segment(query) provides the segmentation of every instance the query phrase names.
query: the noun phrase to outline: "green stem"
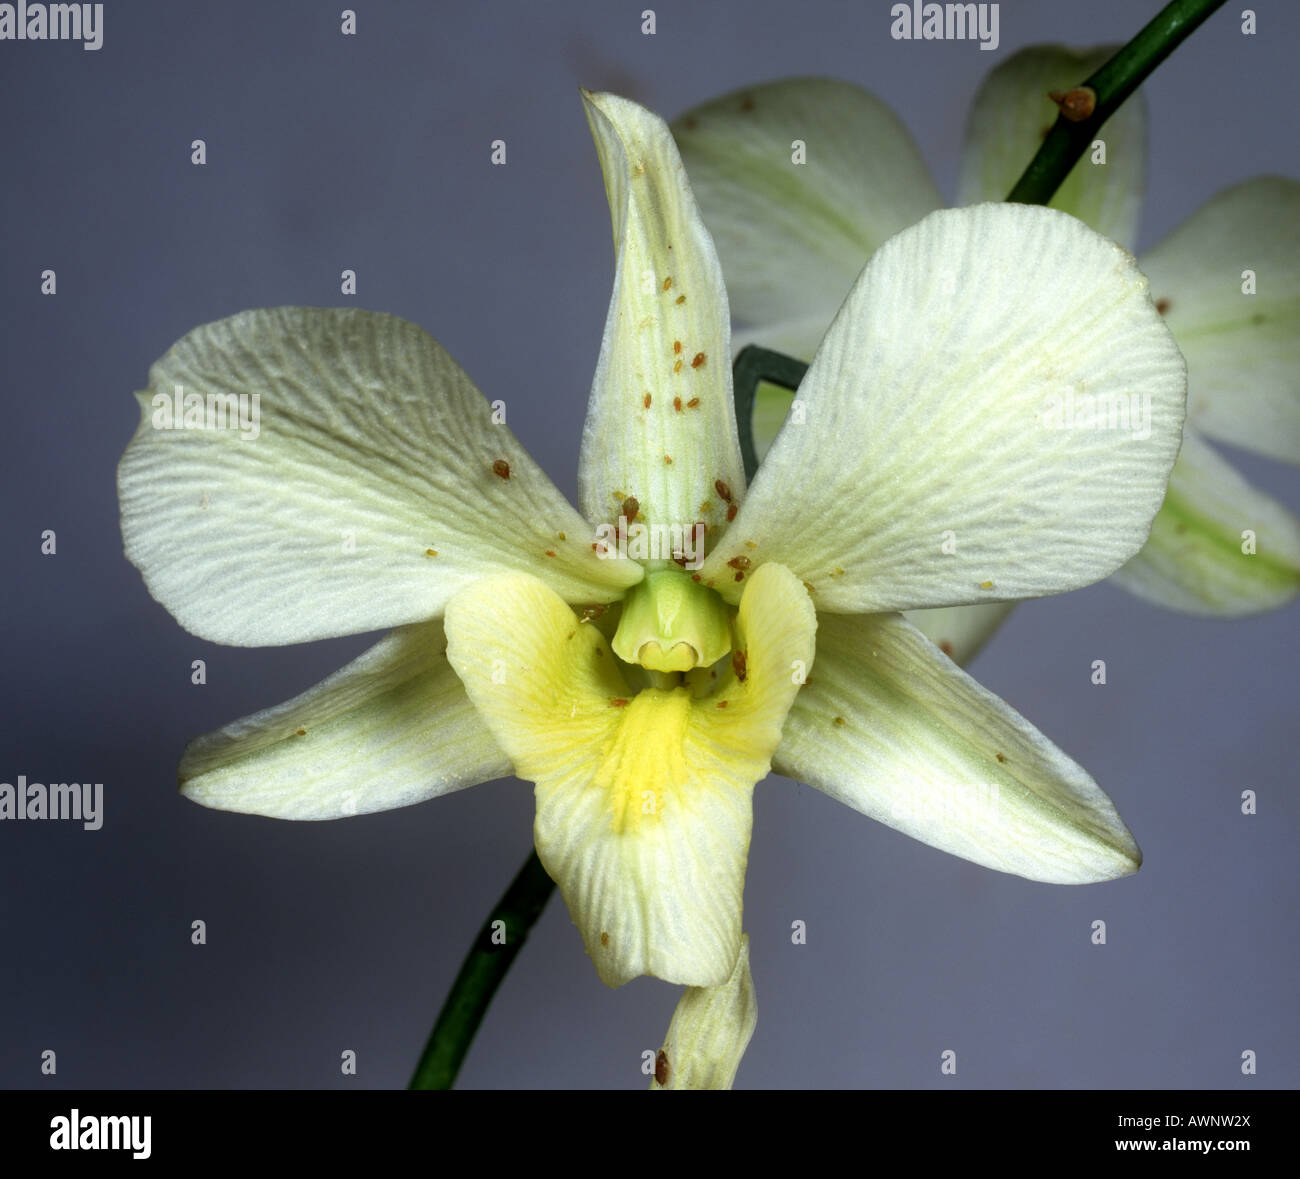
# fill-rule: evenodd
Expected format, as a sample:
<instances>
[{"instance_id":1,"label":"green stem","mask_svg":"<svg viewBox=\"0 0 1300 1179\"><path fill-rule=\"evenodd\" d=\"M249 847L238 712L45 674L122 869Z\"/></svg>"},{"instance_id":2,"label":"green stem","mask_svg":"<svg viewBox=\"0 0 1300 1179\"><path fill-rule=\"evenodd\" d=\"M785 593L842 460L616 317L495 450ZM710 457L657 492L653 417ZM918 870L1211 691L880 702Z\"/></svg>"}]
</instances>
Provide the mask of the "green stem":
<instances>
[{"instance_id":1,"label":"green stem","mask_svg":"<svg viewBox=\"0 0 1300 1179\"><path fill-rule=\"evenodd\" d=\"M733 364L733 394L743 463L747 480L752 480L759 464L753 437L753 409L759 383L764 380L790 390L796 390L809 366L805 363L778 352L755 345L748 345L738 353Z\"/></svg>"},{"instance_id":2,"label":"green stem","mask_svg":"<svg viewBox=\"0 0 1300 1179\"><path fill-rule=\"evenodd\" d=\"M474 1036L497 990L556 886L533 850L524 864L479 931L443 1005L408 1088L414 1090L451 1089ZM504 939L494 925L503 922Z\"/></svg>"},{"instance_id":3,"label":"green stem","mask_svg":"<svg viewBox=\"0 0 1300 1179\"><path fill-rule=\"evenodd\" d=\"M1088 146L1094 141L1101 126L1172 51L1221 5L1225 0L1172 0L1137 35L1080 85L1095 92L1095 106L1090 116L1076 123L1062 113L1007 198L1011 202L1047 205Z\"/></svg>"}]
</instances>

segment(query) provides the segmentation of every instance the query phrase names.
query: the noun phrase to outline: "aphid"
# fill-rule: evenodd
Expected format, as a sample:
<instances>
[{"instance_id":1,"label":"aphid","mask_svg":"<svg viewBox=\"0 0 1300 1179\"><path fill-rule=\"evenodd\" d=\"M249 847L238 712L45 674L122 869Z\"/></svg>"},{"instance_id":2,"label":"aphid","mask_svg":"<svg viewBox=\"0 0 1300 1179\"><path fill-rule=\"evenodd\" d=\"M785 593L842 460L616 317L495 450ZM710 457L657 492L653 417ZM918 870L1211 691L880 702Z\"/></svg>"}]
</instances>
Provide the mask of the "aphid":
<instances>
[{"instance_id":1,"label":"aphid","mask_svg":"<svg viewBox=\"0 0 1300 1179\"><path fill-rule=\"evenodd\" d=\"M752 550L758 547L757 543L751 540L747 540L744 542L746 547Z\"/></svg>"},{"instance_id":2,"label":"aphid","mask_svg":"<svg viewBox=\"0 0 1300 1179\"><path fill-rule=\"evenodd\" d=\"M844 726L846 722L842 716L837 716L833 718L833 723L837 726Z\"/></svg>"},{"instance_id":3,"label":"aphid","mask_svg":"<svg viewBox=\"0 0 1300 1179\"><path fill-rule=\"evenodd\" d=\"M995 755L998 762L1002 763L1006 761L1006 758L1004 754L998 751Z\"/></svg>"},{"instance_id":4,"label":"aphid","mask_svg":"<svg viewBox=\"0 0 1300 1179\"><path fill-rule=\"evenodd\" d=\"M728 705L728 701L724 699L720 701L715 706L720 709L726 708Z\"/></svg>"},{"instance_id":5,"label":"aphid","mask_svg":"<svg viewBox=\"0 0 1300 1179\"><path fill-rule=\"evenodd\" d=\"M1074 87L1068 91L1054 90L1049 92L1049 98L1058 105L1064 118L1072 122L1082 122L1091 116L1095 110L1097 98L1096 92L1090 87Z\"/></svg>"},{"instance_id":6,"label":"aphid","mask_svg":"<svg viewBox=\"0 0 1300 1179\"><path fill-rule=\"evenodd\" d=\"M645 392L643 399L643 404L646 409L650 408L652 401L652 397L650 392Z\"/></svg>"},{"instance_id":7,"label":"aphid","mask_svg":"<svg viewBox=\"0 0 1300 1179\"><path fill-rule=\"evenodd\" d=\"M674 397L673 403L675 411L680 412L683 410L683 403L681 397Z\"/></svg>"},{"instance_id":8,"label":"aphid","mask_svg":"<svg viewBox=\"0 0 1300 1179\"><path fill-rule=\"evenodd\" d=\"M987 580L980 583L980 588L984 590L988 590L993 588L994 584L992 580Z\"/></svg>"},{"instance_id":9,"label":"aphid","mask_svg":"<svg viewBox=\"0 0 1300 1179\"><path fill-rule=\"evenodd\" d=\"M429 557L438 557L438 550L431 548L426 548L425 555Z\"/></svg>"},{"instance_id":10,"label":"aphid","mask_svg":"<svg viewBox=\"0 0 1300 1179\"><path fill-rule=\"evenodd\" d=\"M557 539L561 541L566 541L568 536L562 531L556 533Z\"/></svg>"},{"instance_id":11,"label":"aphid","mask_svg":"<svg viewBox=\"0 0 1300 1179\"><path fill-rule=\"evenodd\" d=\"M688 408L696 408L700 403L700 397L692 397L686 404Z\"/></svg>"},{"instance_id":12,"label":"aphid","mask_svg":"<svg viewBox=\"0 0 1300 1179\"><path fill-rule=\"evenodd\" d=\"M655 1065L655 1080L661 1086L666 1085L670 1074L670 1067L668 1057L665 1051L661 1050L656 1054Z\"/></svg>"},{"instance_id":13,"label":"aphid","mask_svg":"<svg viewBox=\"0 0 1300 1179\"><path fill-rule=\"evenodd\" d=\"M751 559L741 554L730 559L727 564L734 569L741 570L748 569L751 565Z\"/></svg>"},{"instance_id":14,"label":"aphid","mask_svg":"<svg viewBox=\"0 0 1300 1179\"><path fill-rule=\"evenodd\" d=\"M676 373L680 373L684 364L680 358L674 363L673 372Z\"/></svg>"},{"instance_id":15,"label":"aphid","mask_svg":"<svg viewBox=\"0 0 1300 1179\"><path fill-rule=\"evenodd\" d=\"M623 500L621 507L621 514L629 523L635 520L639 511L639 502L634 496L629 496Z\"/></svg>"},{"instance_id":16,"label":"aphid","mask_svg":"<svg viewBox=\"0 0 1300 1179\"><path fill-rule=\"evenodd\" d=\"M1171 304L1169 298L1161 298L1156 301L1155 306L1156 309L1159 314L1164 315L1168 310Z\"/></svg>"},{"instance_id":17,"label":"aphid","mask_svg":"<svg viewBox=\"0 0 1300 1179\"><path fill-rule=\"evenodd\" d=\"M951 642L945 639L940 641L938 645L940 649L945 655L952 656L952 646Z\"/></svg>"},{"instance_id":18,"label":"aphid","mask_svg":"<svg viewBox=\"0 0 1300 1179\"><path fill-rule=\"evenodd\" d=\"M679 305L684 304L686 300L686 295L679 295L676 300L676 304Z\"/></svg>"},{"instance_id":19,"label":"aphid","mask_svg":"<svg viewBox=\"0 0 1300 1179\"><path fill-rule=\"evenodd\" d=\"M664 461L666 465L670 465L674 462L670 455L664 454Z\"/></svg>"},{"instance_id":20,"label":"aphid","mask_svg":"<svg viewBox=\"0 0 1300 1179\"><path fill-rule=\"evenodd\" d=\"M498 459L493 462L492 468L493 472L499 477L504 480L509 480L510 476L510 467L507 461L503 459Z\"/></svg>"},{"instance_id":21,"label":"aphid","mask_svg":"<svg viewBox=\"0 0 1300 1179\"><path fill-rule=\"evenodd\" d=\"M674 354L680 354L682 351L682 345L680 340L675 340L673 346Z\"/></svg>"},{"instance_id":22,"label":"aphid","mask_svg":"<svg viewBox=\"0 0 1300 1179\"><path fill-rule=\"evenodd\" d=\"M705 364L706 360L706 354L703 352L698 352L693 358L691 362L692 368L698 368Z\"/></svg>"},{"instance_id":23,"label":"aphid","mask_svg":"<svg viewBox=\"0 0 1300 1179\"><path fill-rule=\"evenodd\" d=\"M734 581L738 583L743 581L745 575L743 571L737 571L734 576Z\"/></svg>"},{"instance_id":24,"label":"aphid","mask_svg":"<svg viewBox=\"0 0 1300 1179\"><path fill-rule=\"evenodd\" d=\"M732 503L727 507L726 518L728 522L733 521L738 511L738 505Z\"/></svg>"},{"instance_id":25,"label":"aphid","mask_svg":"<svg viewBox=\"0 0 1300 1179\"><path fill-rule=\"evenodd\" d=\"M719 497L725 502L730 503L732 499L732 493L727 483L720 479L715 479L714 487Z\"/></svg>"},{"instance_id":26,"label":"aphid","mask_svg":"<svg viewBox=\"0 0 1300 1179\"><path fill-rule=\"evenodd\" d=\"M698 573L694 573L691 579L695 582L701 582L701 575Z\"/></svg>"},{"instance_id":27,"label":"aphid","mask_svg":"<svg viewBox=\"0 0 1300 1179\"><path fill-rule=\"evenodd\" d=\"M628 700L625 698L612 698L610 701L611 706L618 708L624 707L628 704Z\"/></svg>"},{"instance_id":28,"label":"aphid","mask_svg":"<svg viewBox=\"0 0 1300 1179\"><path fill-rule=\"evenodd\" d=\"M586 606L582 611L582 617L584 621L590 621L600 617L605 611L606 607L603 603Z\"/></svg>"},{"instance_id":29,"label":"aphid","mask_svg":"<svg viewBox=\"0 0 1300 1179\"><path fill-rule=\"evenodd\" d=\"M609 933L603 930L600 935L600 941L602 946L607 946L609 943Z\"/></svg>"},{"instance_id":30,"label":"aphid","mask_svg":"<svg viewBox=\"0 0 1300 1179\"><path fill-rule=\"evenodd\" d=\"M306 736L306 730L301 728L296 731L296 735L301 736Z\"/></svg>"},{"instance_id":31,"label":"aphid","mask_svg":"<svg viewBox=\"0 0 1300 1179\"><path fill-rule=\"evenodd\" d=\"M664 278L662 290L667 291L672 287L673 280L671 276Z\"/></svg>"},{"instance_id":32,"label":"aphid","mask_svg":"<svg viewBox=\"0 0 1300 1179\"><path fill-rule=\"evenodd\" d=\"M732 669L738 681L745 682L747 671L747 657L744 651L738 649L733 651L732 656Z\"/></svg>"},{"instance_id":33,"label":"aphid","mask_svg":"<svg viewBox=\"0 0 1300 1179\"><path fill-rule=\"evenodd\" d=\"M556 554L554 550L549 550L545 550L545 555L551 558L555 558Z\"/></svg>"}]
</instances>

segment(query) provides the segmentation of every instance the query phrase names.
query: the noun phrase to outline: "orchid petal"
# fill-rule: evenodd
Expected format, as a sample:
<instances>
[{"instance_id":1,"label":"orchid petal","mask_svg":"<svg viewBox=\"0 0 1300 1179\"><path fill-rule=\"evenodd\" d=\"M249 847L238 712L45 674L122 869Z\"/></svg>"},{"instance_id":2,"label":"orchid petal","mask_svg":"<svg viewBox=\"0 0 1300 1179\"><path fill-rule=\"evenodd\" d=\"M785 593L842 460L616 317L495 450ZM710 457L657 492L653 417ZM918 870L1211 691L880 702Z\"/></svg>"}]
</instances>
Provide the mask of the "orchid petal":
<instances>
[{"instance_id":1,"label":"orchid petal","mask_svg":"<svg viewBox=\"0 0 1300 1179\"><path fill-rule=\"evenodd\" d=\"M934 213L878 250L829 330L796 396L804 408L800 423L791 415L764 461L730 531L700 569L705 582L734 600L726 563L742 554L751 564L777 560L813 587L817 608L840 612L877 611L1016 599L1076 589L1110 574L1144 543L1177 452L1184 413L1185 364L1128 253L1073 218L1041 207L989 204Z\"/></svg>"},{"instance_id":2,"label":"orchid petal","mask_svg":"<svg viewBox=\"0 0 1300 1179\"><path fill-rule=\"evenodd\" d=\"M657 1055L652 1090L730 1090L740 1063L757 1024L757 1004L750 966L748 935L742 935L740 951L730 977L719 986L687 988L675 1008L662 1049Z\"/></svg>"},{"instance_id":3,"label":"orchid petal","mask_svg":"<svg viewBox=\"0 0 1300 1179\"><path fill-rule=\"evenodd\" d=\"M151 593L191 632L212 641L248 646L299 642L434 618L455 591L488 572L531 567L568 601L609 601L642 575L632 561L601 561L592 550L591 530L530 458L454 361L421 329L396 317L357 310L288 307L247 312L194 329L151 368L149 389L138 395L143 418L119 465L118 480L126 555L142 572ZM212 428L243 396L248 428ZM195 398L193 428L176 428L172 405ZM223 399L223 416L209 421L204 407Z\"/></svg>"},{"instance_id":4,"label":"orchid petal","mask_svg":"<svg viewBox=\"0 0 1300 1179\"><path fill-rule=\"evenodd\" d=\"M1203 205L1139 261L1151 282L1151 290L1188 363L1188 419L1209 437L1292 463L1300 463L1300 183L1289 178L1263 175L1223 191Z\"/></svg>"},{"instance_id":5,"label":"orchid petal","mask_svg":"<svg viewBox=\"0 0 1300 1179\"><path fill-rule=\"evenodd\" d=\"M1284 506L1250 485L1188 426L1163 507L1154 522L1151 537L1139 553L1111 577L1114 582L1138 596L1170 609L1229 617L1258 613L1284 605L1300 594L1300 520Z\"/></svg>"},{"instance_id":6,"label":"orchid petal","mask_svg":"<svg viewBox=\"0 0 1300 1179\"><path fill-rule=\"evenodd\" d=\"M330 819L402 807L512 773L511 765L483 724L445 656L445 640L440 622L399 628L333 675L294 699L244 718L190 742L182 758L179 773L182 793L195 802L218 809L296 820Z\"/></svg>"},{"instance_id":7,"label":"orchid petal","mask_svg":"<svg viewBox=\"0 0 1300 1179\"><path fill-rule=\"evenodd\" d=\"M795 701L773 764L777 772L814 786L856 810L939 849L998 870L1053 883L1088 883L1131 874L1139 868L1142 855L1109 799L1084 771L1013 709L966 674L898 615L819 616L817 671Z\"/></svg>"},{"instance_id":8,"label":"orchid petal","mask_svg":"<svg viewBox=\"0 0 1300 1179\"><path fill-rule=\"evenodd\" d=\"M871 254L888 238L944 203L911 136L889 107L867 91L851 83L822 78L798 78L747 88L689 110L672 125L704 216L716 241L736 319L759 326L784 319L796 308L816 319L824 330ZM797 163L799 144L803 144L804 160Z\"/></svg>"},{"instance_id":9,"label":"orchid petal","mask_svg":"<svg viewBox=\"0 0 1300 1179\"><path fill-rule=\"evenodd\" d=\"M1013 601L909 611L905 618L958 665L964 667L974 658L1003 623L1015 605Z\"/></svg>"},{"instance_id":10,"label":"orchid petal","mask_svg":"<svg viewBox=\"0 0 1300 1179\"><path fill-rule=\"evenodd\" d=\"M672 137L662 119L634 103L609 94L584 94L588 118L604 173L617 253L615 282L583 434L579 478L583 510L592 523L614 523L622 516L648 527L688 530L701 521L717 536L726 526L726 503L715 494L715 482L743 492L744 474L736 429L732 391L727 297L713 244L701 220Z\"/></svg>"},{"instance_id":11,"label":"orchid petal","mask_svg":"<svg viewBox=\"0 0 1300 1179\"><path fill-rule=\"evenodd\" d=\"M692 986L720 985L731 975L740 946L743 881L751 827L753 785L766 774L803 667L811 667L816 619L807 595L788 571L770 565L751 578L736 621L739 649L747 650L741 678L733 671L719 677L716 694L697 697L689 687L631 692L604 637L539 582L524 575L501 575L452 599L446 617L450 658L478 709L521 777L537 784L536 846L542 863L558 883L602 980L613 987L644 973Z\"/></svg>"}]
</instances>

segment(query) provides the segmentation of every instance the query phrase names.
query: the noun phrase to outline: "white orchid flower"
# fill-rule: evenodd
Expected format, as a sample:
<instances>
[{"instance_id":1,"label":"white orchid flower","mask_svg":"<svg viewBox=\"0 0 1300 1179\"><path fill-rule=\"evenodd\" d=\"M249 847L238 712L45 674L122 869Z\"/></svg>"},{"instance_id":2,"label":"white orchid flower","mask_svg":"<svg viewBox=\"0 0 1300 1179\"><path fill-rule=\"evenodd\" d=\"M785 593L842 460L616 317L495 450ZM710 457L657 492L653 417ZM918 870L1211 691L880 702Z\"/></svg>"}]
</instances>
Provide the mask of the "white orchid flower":
<instances>
[{"instance_id":1,"label":"white orchid flower","mask_svg":"<svg viewBox=\"0 0 1300 1179\"><path fill-rule=\"evenodd\" d=\"M1137 261L1189 365L1188 419L1182 450L1148 544L1112 578L1138 596L1178 611L1225 616L1250 614L1282 606L1300 592L1300 518L1248 483L1206 442L1203 435L1293 463L1300 462L1300 183L1269 175L1223 191ZM756 342L808 360L867 259L891 236L943 205L940 194L908 132L886 105L859 86L809 77L751 87L690 110L672 125L705 217L718 246L734 313L747 326L735 343ZM1079 52L1059 46L1032 46L990 72L970 111L958 203L1003 200L1059 113L1048 92L1073 86L1113 55L1109 47ZM1051 203L1132 249L1145 180L1146 112L1139 92L1103 126L1104 165L1090 152L1075 166ZM1012 607L998 605L910 614L908 618L961 663L970 659ZM1144 403L1106 403L1082 389L1061 401L1062 417L1101 414L1112 428L1144 430ZM789 392L764 384L753 417L755 450L763 456L792 401ZM791 143L802 142L806 163L791 163Z\"/></svg>"},{"instance_id":2,"label":"white orchid flower","mask_svg":"<svg viewBox=\"0 0 1300 1179\"><path fill-rule=\"evenodd\" d=\"M184 795L215 808L315 820L406 805L510 773L535 783L537 854L559 886L602 979L613 986L646 972L690 987L724 984L737 965L753 786L773 767L934 845L1007 872L1073 884L1134 872L1141 854L1108 798L1078 765L936 651L896 610L1061 592L1108 575L1144 543L1177 451L1186 394L1183 362L1129 254L1071 217L1048 209L991 205L935 214L877 251L830 330L806 380L807 423L784 430L747 491L733 414L727 301L720 268L666 124L639 106L611 95L584 95L612 210L618 268L583 436L580 514L569 506L454 362L422 330L394 317L357 311L284 308L246 313L191 331L152 368L140 426L118 469L125 547L153 594L195 635L237 645L289 643L392 626L394 633L313 690L192 742L179 768ZM1154 403L1149 437L1040 428L1044 397L1080 381L1097 390L1146 390ZM157 429L153 407L180 389L203 398L260 393L261 429L253 440L226 429ZM957 556L939 550L945 528L962 538ZM703 524L699 569L686 555ZM683 552L652 551L664 535Z\"/></svg>"}]
</instances>

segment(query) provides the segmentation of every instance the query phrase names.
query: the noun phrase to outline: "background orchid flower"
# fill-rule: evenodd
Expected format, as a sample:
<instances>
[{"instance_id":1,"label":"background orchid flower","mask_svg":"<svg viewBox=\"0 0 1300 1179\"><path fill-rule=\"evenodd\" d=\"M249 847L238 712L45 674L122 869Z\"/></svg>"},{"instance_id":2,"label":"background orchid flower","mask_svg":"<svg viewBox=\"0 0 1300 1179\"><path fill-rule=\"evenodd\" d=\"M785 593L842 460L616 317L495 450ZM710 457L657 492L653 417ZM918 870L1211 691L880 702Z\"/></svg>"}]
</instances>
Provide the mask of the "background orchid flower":
<instances>
[{"instance_id":1,"label":"background orchid flower","mask_svg":"<svg viewBox=\"0 0 1300 1179\"><path fill-rule=\"evenodd\" d=\"M292 308L247 313L191 331L152 368L140 426L118 469L125 547L155 596L192 632L224 643L285 643L394 625L394 633L310 692L192 742L180 766L183 793L206 806L312 820L404 805L513 772L536 783L538 856L559 885L601 978L613 986L645 972L694 987L722 985L736 970L754 785L772 766L940 848L1028 878L1075 883L1133 872L1140 853L1110 801L1078 765L936 651L895 610L1055 593L1105 577L1144 542L1177 450L1185 392L1183 362L1129 255L1069 215L1040 208L991 205L936 213L877 251L828 333L806 379L807 422L784 429L747 492L732 410L728 306L720 269L666 124L640 106L610 95L584 95L612 212L618 266L582 442L580 515L569 506L453 360L423 331L390 315ZM1080 380L1096 390L1149 390L1155 407L1148 437L1042 428L1043 398ZM263 421L255 441L225 431L155 429L152 405L179 387L206 396L259 391ZM669 555L613 560L602 528L629 540L636 524L704 537L703 565L691 574ZM939 549L948 527L962 538L955 556Z\"/></svg>"},{"instance_id":2,"label":"background orchid flower","mask_svg":"<svg viewBox=\"0 0 1300 1179\"><path fill-rule=\"evenodd\" d=\"M1199 614L1242 615L1280 607L1300 592L1300 520L1284 506L1250 485L1205 441L1204 435L1294 463L1300 455L1300 183L1270 175L1224 190L1138 261L1189 365L1188 422L1166 500L1146 546L1113 577L1124 588L1159 605ZM690 110L673 125L705 216L717 243L736 318L746 326L735 345L756 342L808 360L860 268L885 239L943 204L939 192L906 129L884 103L854 84L808 77L747 88ZM1009 191L1059 112L1047 93L1074 85L1112 55L1109 48L1078 52L1059 46L1034 46L1016 53L986 77L970 112L958 203L1001 200ZM1145 178L1146 113L1140 92L1104 125L1105 165L1082 158L1050 202L1132 249ZM910 614L911 620L959 661L969 660L1010 610L1009 604ZM791 401L790 392L763 385L753 419L756 451L765 454ZM1258 269L1257 294L1242 295L1245 269ZM806 164L791 164L791 143L805 142Z\"/></svg>"}]
</instances>

